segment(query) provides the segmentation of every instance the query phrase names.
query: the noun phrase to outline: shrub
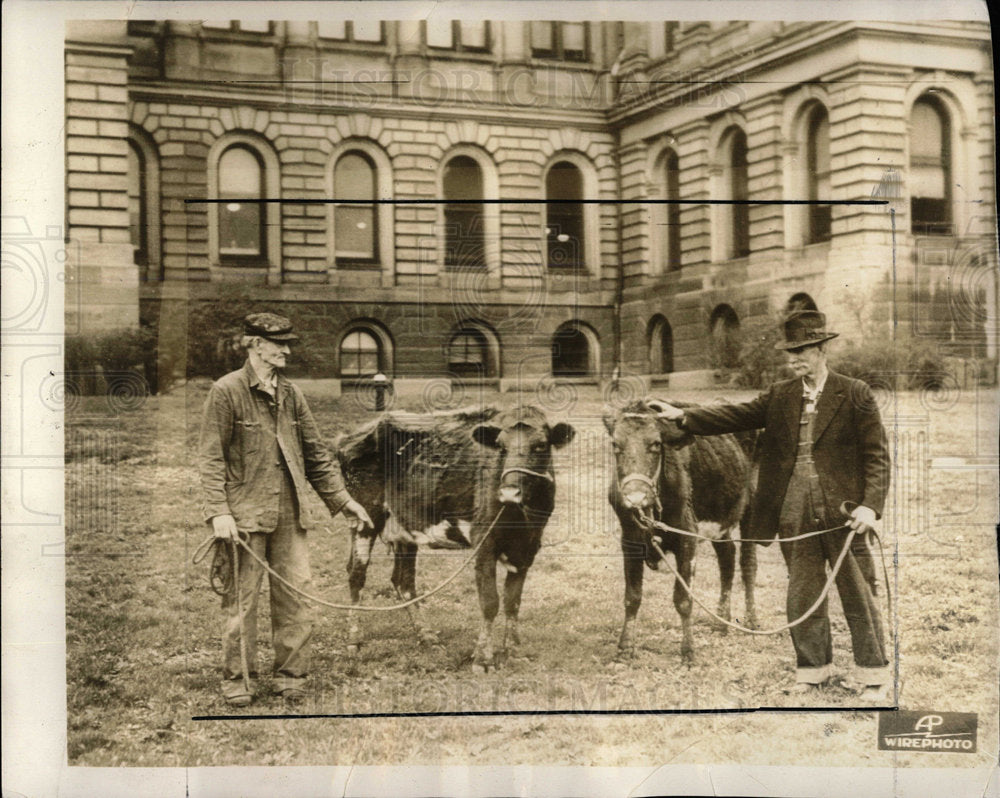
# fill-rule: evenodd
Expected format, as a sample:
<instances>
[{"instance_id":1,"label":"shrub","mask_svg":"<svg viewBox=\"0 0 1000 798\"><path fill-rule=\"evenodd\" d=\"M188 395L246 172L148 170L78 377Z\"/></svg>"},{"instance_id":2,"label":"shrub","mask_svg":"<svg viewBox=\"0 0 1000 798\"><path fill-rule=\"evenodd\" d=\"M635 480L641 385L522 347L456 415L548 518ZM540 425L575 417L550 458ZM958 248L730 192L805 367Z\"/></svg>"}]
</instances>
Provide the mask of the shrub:
<instances>
[{"instance_id":1,"label":"shrub","mask_svg":"<svg viewBox=\"0 0 1000 798\"><path fill-rule=\"evenodd\" d=\"M849 342L843 351L831 360L831 369L863 381L872 386L901 390L929 388L936 389L942 387L948 373L946 362L936 343L927 339L906 337L893 340L885 337L867 338L860 342Z\"/></svg>"},{"instance_id":2,"label":"shrub","mask_svg":"<svg viewBox=\"0 0 1000 798\"><path fill-rule=\"evenodd\" d=\"M128 328L107 332L96 339L97 363L107 372L122 372L141 367L146 359L146 353L152 345L150 331L146 328Z\"/></svg>"},{"instance_id":3,"label":"shrub","mask_svg":"<svg viewBox=\"0 0 1000 798\"><path fill-rule=\"evenodd\" d=\"M775 348L775 344L783 338L779 322L759 322L746 326L743 330L743 340L740 348L738 366L734 379L737 386L748 388L762 388L774 382L791 376L792 372L787 366L784 352Z\"/></svg>"}]
</instances>

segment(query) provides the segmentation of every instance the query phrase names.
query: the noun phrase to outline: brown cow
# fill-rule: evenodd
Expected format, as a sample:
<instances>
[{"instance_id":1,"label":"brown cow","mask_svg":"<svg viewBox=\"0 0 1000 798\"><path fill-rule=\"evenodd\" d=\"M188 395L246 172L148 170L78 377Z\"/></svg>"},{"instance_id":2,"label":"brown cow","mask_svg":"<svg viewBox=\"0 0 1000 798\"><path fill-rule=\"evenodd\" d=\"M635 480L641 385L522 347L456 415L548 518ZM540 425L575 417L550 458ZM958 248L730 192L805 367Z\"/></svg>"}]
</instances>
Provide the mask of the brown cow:
<instances>
[{"instance_id":1,"label":"brown cow","mask_svg":"<svg viewBox=\"0 0 1000 798\"><path fill-rule=\"evenodd\" d=\"M622 547L625 578L625 618L618 645L621 656L631 656L634 651L634 623L642 598L643 562L656 571L662 558L650 543L654 536L663 551L674 553L678 572L689 585L692 581L697 538L655 528L647 522L652 518L670 526L719 538L712 542L720 564L721 586L718 614L729 620L735 553L731 532L741 521L749 504L750 466L746 445L730 435L696 439L669 421L657 417L655 407L640 400L603 419L614 444L615 472L608 498L622 526ZM746 603L745 625L756 626L754 595L756 553L752 543L741 543L740 560ZM692 600L679 581L674 582L674 603L682 621L682 658L687 662L693 661L693 643L690 625Z\"/></svg>"},{"instance_id":2,"label":"brown cow","mask_svg":"<svg viewBox=\"0 0 1000 798\"><path fill-rule=\"evenodd\" d=\"M475 559L475 578L483 617L472 665L482 672L494 666L492 625L500 607L495 578L498 562L506 569L504 596L505 619L504 648L518 643L517 620L525 577L540 547L543 529L554 507L555 485L550 451L571 442L576 432L567 423L549 425L542 411L529 405L502 412L493 407L424 415L388 413L341 439L337 449L348 490L368 510L375 528L354 534L348 568L352 602L359 605L374 538L384 530L394 546L393 586L403 600L415 597L415 565L418 542L440 547L476 547L487 533ZM352 618L349 647L356 652L362 639L356 618ZM410 615L422 636L428 638L414 605Z\"/></svg>"}]
</instances>

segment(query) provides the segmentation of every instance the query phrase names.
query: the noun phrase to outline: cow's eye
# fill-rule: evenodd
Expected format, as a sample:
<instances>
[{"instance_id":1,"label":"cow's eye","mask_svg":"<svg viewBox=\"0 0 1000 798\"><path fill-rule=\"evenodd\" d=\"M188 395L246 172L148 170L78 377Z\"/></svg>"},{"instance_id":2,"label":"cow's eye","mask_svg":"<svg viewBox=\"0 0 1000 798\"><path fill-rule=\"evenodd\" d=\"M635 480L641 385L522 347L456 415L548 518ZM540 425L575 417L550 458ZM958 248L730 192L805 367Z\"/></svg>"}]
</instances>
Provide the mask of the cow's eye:
<instances>
[{"instance_id":1,"label":"cow's eye","mask_svg":"<svg viewBox=\"0 0 1000 798\"><path fill-rule=\"evenodd\" d=\"M613 452L618 453L622 452L622 447L619 443L615 442L612 443L612 448Z\"/></svg>"},{"instance_id":2,"label":"cow's eye","mask_svg":"<svg viewBox=\"0 0 1000 798\"><path fill-rule=\"evenodd\" d=\"M649 443L648 447L650 451L658 452L662 450L662 445L660 441L653 441Z\"/></svg>"}]
</instances>

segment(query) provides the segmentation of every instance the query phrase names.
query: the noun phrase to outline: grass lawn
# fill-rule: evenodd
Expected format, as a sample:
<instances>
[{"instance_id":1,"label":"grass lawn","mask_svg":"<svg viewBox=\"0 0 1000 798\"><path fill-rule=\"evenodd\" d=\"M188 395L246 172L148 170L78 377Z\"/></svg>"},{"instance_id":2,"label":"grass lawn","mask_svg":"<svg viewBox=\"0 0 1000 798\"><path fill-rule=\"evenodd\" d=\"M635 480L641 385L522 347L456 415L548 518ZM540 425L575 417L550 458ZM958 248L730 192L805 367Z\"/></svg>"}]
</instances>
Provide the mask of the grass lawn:
<instances>
[{"instance_id":1,"label":"grass lawn","mask_svg":"<svg viewBox=\"0 0 1000 798\"><path fill-rule=\"evenodd\" d=\"M208 587L206 564L191 565L191 554L206 535L193 457L206 385L198 382L149 400L136 409L114 417L102 398L86 398L66 416L68 754L70 765L131 766L398 764L531 764L620 765L727 762L782 765L793 754L800 764L953 767L983 765L997 749L998 604L995 523L997 488L995 469L971 469L954 459L996 456L995 397L980 392L947 399L904 393L883 412L896 419L896 508L887 520L890 570L893 542L898 543L893 626L899 635L900 707L979 712L978 755L888 753L875 750L875 713L859 711L686 715L682 714L397 717L193 721L193 716L231 714L218 695L221 618L219 599ZM610 453L600 418L604 405L592 388L579 394L563 414L577 426L578 440L557 454L558 498L542 551L527 578L521 615L522 645L493 674L475 676L469 666L479 618L471 569L426 604L426 622L439 633L439 645L420 645L404 612L365 615L367 641L356 661L347 655L347 618L340 611L317 610L310 699L295 712L321 714L549 710L667 710L798 706L779 689L792 678L794 661L787 633L763 638L719 631L699 609L695 616L696 663L690 668L680 663L680 624L671 600L672 577L647 570L635 661L615 662L624 588L616 524L605 499ZM311 534L313 576L317 591L332 601L349 601L345 570L349 533L339 517ZM777 547L759 548L758 611L764 629L784 623L785 568ZM328 436L373 416L356 402L307 392L313 411ZM418 565L418 588L431 589L464 560L466 552L426 551ZM367 603L392 603L387 552L377 543L366 592ZM710 548L700 550L694 588L712 607L718 592L718 571ZM836 668L850 672L850 640L836 597L831 601ZM286 708L263 677L255 704L238 714L285 714ZM835 685L808 706L850 708L851 693ZM261 618L261 672L270 665L266 618ZM675 398L710 402L716 393L674 393ZM743 616L738 576L733 615ZM489 401L512 402L515 397L492 395Z\"/></svg>"}]
</instances>

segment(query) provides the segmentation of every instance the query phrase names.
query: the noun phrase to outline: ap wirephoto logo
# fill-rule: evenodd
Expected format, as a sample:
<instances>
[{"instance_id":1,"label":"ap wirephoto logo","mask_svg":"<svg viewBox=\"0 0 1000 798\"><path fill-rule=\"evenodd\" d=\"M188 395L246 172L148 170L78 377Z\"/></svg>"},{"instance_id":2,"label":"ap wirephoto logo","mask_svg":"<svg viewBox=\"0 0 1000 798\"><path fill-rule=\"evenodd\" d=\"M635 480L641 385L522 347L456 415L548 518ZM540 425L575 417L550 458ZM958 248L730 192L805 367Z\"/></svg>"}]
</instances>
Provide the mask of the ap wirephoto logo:
<instances>
[{"instance_id":1,"label":"ap wirephoto logo","mask_svg":"<svg viewBox=\"0 0 1000 798\"><path fill-rule=\"evenodd\" d=\"M908 711L880 712L878 727L878 749L883 750L913 750L939 752L959 752L972 753L976 752L977 715L973 713Z\"/></svg>"}]
</instances>

